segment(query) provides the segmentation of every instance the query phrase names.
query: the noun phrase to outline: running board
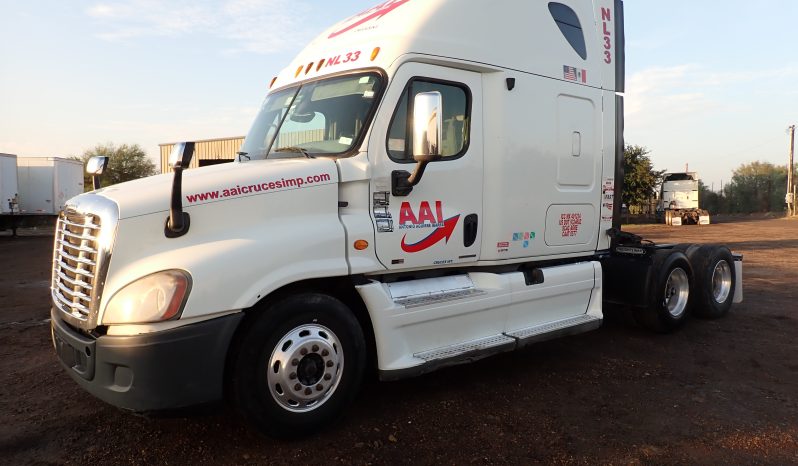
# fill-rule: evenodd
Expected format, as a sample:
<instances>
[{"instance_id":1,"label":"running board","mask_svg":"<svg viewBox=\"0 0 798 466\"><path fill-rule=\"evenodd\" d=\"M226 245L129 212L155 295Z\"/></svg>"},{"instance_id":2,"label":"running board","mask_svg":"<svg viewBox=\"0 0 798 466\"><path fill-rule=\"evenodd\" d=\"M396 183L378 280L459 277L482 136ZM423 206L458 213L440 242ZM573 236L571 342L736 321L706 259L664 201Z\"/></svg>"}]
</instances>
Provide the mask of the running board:
<instances>
[{"instance_id":1,"label":"running board","mask_svg":"<svg viewBox=\"0 0 798 466\"><path fill-rule=\"evenodd\" d=\"M490 352L490 350L495 350L495 352L509 351L515 348L516 340L503 334L489 337L473 341L432 350L414 354L414 357L425 360L427 362L446 359L456 358L466 354Z\"/></svg>"},{"instance_id":2,"label":"running board","mask_svg":"<svg viewBox=\"0 0 798 466\"><path fill-rule=\"evenodd\" d=\"M483 290L473 289L468 289L426 294L427 295L409 297L393 300L396 304L404 306L406 308L411 308L424 306L468 298L485 293Z\"/></svg>"},{"instance_id":3,"label":"running board","mask_svg":"<svg viewBox=\"0 0 798 466\"><path fill-rule=\"evenodd\" d=\"M593 330L601 326L602 318L586 314L509 333L505 333L459 344L448 346L414 354L413 356L424 361L421 365L399 370L380 371L380 379L385 381L396 380L425 374L442 368L471 362L503 352L507 352L522 348L535 343L565 336L575 335Z\"/></svg>"},{"instance_id":4,"label":"running board","mask_svg":"<svg viewBox=\"0 0 798 466\"><path fill-rule=\"evenodd\" d=\"M601 326L602 319L593 315L586 314L575 317L533 327L505 334L518 340L519 347L523 347L535 343L561 337L582 333L596 329Z\"/></svg>"}]
</instances>

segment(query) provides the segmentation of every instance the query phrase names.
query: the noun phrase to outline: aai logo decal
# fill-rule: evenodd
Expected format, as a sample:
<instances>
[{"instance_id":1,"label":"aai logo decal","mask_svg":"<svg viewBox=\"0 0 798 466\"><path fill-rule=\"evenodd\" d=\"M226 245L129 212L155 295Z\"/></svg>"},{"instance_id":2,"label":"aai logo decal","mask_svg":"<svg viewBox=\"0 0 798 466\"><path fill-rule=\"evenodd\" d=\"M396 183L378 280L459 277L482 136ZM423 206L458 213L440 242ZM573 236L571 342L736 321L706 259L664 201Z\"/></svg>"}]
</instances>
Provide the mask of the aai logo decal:
<instances>
[{"instance_id":1,"label":"aai logo decal","mask_svg":"<svg viewBox=\"0 0 798 466\"><path fill-rule=\"evenodd\" d=\"M423 251L438 243L443 239L447 244L460 218L459 214L444 220L442 202L436 200L434 213L428 201L422 201L417 211L414 211L409 202L403 202L400 209L399 223L398 230L404 230L427 229L434 229L433 231L416 242L410 243L407 242L407 232L403 237L401 243L402 250L408 253L415 253Z\"/></svg>"}]
</instances>

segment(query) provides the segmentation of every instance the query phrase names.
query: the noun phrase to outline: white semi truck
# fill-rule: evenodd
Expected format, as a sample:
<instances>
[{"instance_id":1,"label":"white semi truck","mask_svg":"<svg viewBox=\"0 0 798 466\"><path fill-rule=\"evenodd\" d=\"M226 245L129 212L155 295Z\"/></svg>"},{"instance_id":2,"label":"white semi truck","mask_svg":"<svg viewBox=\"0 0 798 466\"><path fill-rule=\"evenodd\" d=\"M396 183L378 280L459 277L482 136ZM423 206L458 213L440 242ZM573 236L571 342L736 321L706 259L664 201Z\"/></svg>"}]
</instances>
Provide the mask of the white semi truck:
<instances>
[{"instance_id":1,"label":"white semi truck","mask_svg":"<svg viewBox=\"0 0 798 466\"><path fill-rule=\"evenodd\" d=\"M657 210L663 222L669 225L710 225L710 212L699 208L699 176L694 172L682 172L680 173L666 173L662 182Z\"/></svg>"},{"instance_id":2,"label":"white semi truck","mask_svg":"<svg viewBox=\"0 0 798 466\"><path fill-rule=\"evenodd\" d=\"M654 245L618 229L623 132L624 34L621 0L529 0L390 0L339 23L320 35L275 79L235 163L186 171L193 145L178 145L173 155L175 172L102 189L71 199L56 231L52 291L52 330L55 349L69 375L89 392L116 406L139 412L181 407L227 398L261 430L275 436L303 435L332 422L354 398L366 370L375 370L384 381L407 377L601 326L604 306L629 305L643 326L662 333L678 328L691 312L719 318L741 297L741 259L722 246Z\"/></svg>"}]
</instances>

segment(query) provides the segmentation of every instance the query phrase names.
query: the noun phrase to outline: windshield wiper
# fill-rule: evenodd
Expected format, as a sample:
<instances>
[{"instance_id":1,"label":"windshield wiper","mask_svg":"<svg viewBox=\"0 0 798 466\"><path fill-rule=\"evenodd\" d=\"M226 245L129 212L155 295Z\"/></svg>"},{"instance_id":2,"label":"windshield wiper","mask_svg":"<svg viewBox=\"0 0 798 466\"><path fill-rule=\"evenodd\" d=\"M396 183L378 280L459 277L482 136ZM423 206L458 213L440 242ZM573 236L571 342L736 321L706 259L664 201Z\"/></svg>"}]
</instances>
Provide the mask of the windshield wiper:
<instances>
[{"instance_id":1,"label":"windshield wiper","mask_svg":"<svg viewBox=\"0 0 798 466\"><path fill-rule=\"evenodd\" d=\"M301 153L307 158L313 159L316 157L312 155L305 149L297 146L292 146L290 147L284 147L276 149L274 152L288 152Z\"/></svg>"}]
</instances>

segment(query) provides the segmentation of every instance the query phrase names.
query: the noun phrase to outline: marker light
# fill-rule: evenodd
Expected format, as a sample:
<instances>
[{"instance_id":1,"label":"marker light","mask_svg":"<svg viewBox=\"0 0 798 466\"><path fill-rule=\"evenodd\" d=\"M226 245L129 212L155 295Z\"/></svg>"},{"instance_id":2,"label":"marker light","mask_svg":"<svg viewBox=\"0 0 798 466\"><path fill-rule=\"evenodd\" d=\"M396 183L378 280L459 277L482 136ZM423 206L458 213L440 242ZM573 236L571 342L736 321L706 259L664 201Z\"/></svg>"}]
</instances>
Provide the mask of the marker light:
<instances>
[{"instance_id":1,"label":"marker light","mask_svg":"<svg viewBox=\"0 0 798 466\"><path fill-rule=\"evenodd\" d=\"M366 240L356 240L354 244L354 248L359 251L360 251L364 250L368 248L369 244Z\"/></svg>"},{"instance_id":2,"label":"marker light","mask_svg":"<svg viewBox=\"0 0 798 466\"><path fill-rule=\"evenodd\" d=\"M371 61L375 61L378 56L381 50L380 47L375 47L372 52L371 57Z\"/></svg>"},{"instance_id":3,"label":"marker light","mask_svg":"<svg viewBox=\"0 0 798 466\"><path fill-rule=\"evenodd\" d=\"M165 321L177 318L182 310L191 287L191 281L188 273L180 270L168 270L149 275L139 279L127 285L115 294L108 303L102 320L104 325L123 324L150 323Z\"/></svg>"},{"instance_id":4,"label":"marker light","mask_svg":"<svg viewBox=\"0 0 798 466\"><path fill-rule=\"evenodd\" d=\"M271 89L275 83L277 79L277 76L275 76L271 81L269 87Z\"/></svg>"},{"instance_id":5,"label":"marker light","mask_svg":"<svg viewBox=\"0 0 798 466\"><path fill-rule=\"evenodd\" d=\"M302 71L304 67L300 65L297 69L296 73L295 74L295 78L299 76Z\"/></svg>"}]
</instances>

